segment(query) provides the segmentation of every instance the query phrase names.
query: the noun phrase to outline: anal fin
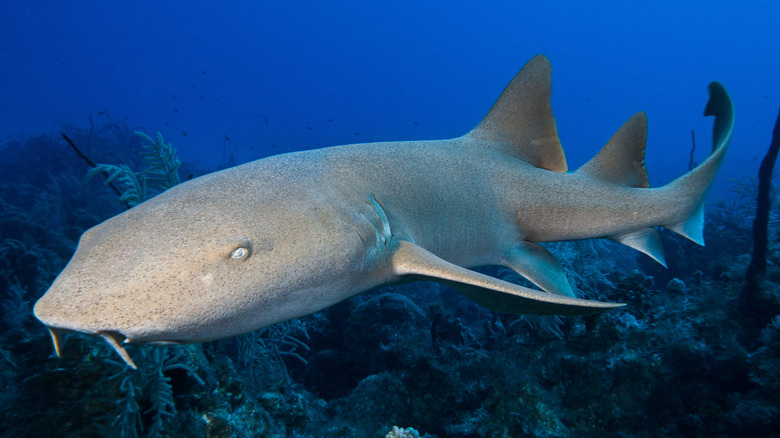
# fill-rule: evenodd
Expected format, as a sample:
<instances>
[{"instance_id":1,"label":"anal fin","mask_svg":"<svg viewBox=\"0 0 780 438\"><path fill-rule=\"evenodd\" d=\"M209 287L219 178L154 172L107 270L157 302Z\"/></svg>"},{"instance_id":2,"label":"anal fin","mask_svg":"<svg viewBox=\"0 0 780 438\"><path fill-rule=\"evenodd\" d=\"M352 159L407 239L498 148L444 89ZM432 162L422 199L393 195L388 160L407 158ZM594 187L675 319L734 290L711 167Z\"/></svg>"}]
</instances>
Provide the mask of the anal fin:
<instances>
[{"instance_id":1,"label":"anal fin","mask_svg":"<svg viewBox=\"0 0 780 438\"><path fill-rule=\"evenodd\" d=\"M496 311L516 314L563 315L573 316L590 314L623 306L622 304L586 300L539 291L510 283L449 263L430 252L408 241L401 241L391 260L393 273L401 280L424 280L435 281L452 287L480 305Z\"/></svg>"},{"instance_id":2,"label":"anal fin","mask_svg":"<svg viewBox=\"0 0 780 438\"><path fill-rule=\"evenodd\" d=\"M661 239L657 229L650 227L633 232L616 236L610 236L611 239L641 252L656 260L662 266L667 267Z\"/></svg>"},{"instance_id":3,"label":"anal fin","mask_svg":"<svg viewBox=\"0 0 780 438\"><path fill-rule=\"evenodd\" d=\"M699 245L704 245L703 229L704 223L704 202L702 201L694 209L688 218L682 222L666 226L670 229L675 232Z\"/></svg>"}]
</instances>

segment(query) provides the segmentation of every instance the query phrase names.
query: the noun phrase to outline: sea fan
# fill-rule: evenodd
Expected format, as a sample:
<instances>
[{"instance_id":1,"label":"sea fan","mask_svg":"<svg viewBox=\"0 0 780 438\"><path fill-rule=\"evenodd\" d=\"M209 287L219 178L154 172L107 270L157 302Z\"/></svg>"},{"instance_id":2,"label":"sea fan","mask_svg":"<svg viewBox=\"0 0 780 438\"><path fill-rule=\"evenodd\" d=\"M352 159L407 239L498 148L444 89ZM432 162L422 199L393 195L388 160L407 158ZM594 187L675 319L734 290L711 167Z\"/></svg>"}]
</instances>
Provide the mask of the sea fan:
<instances>
[{"instance_id":1,"label":"sea fan","mask_svg":"<svg viewBox=\"0 0 780 438\"><path fill-rule=\"evenodd\" d=\"M130 207L137 205L147 199L146 190L146 178L143 177L143 173L134 173L127 164L114 165L110 164L99 164L87 171L86 182L88 182L98 174L102 174L106 176L104 185L108 185L116 180L122 187L119 199Z\"/></svg>"},{"instance_id":2,"label":"sea fan","mask_svg":"<svg viewBox=\"0 0 780 438\"><path fill-rule=\"evenodd\" d=\"M181 370L201 386L205 386L205 382L197 374L195 368L187 359L187 354L184 348L171 349L164 347L143 346L135 349L139 367L136 371L111 358L104 359L104 363L120 369L101 383L116 382L116 399L107 398L107 404L114 404L114 409L93 420L93 426L104 436L128 438L136 438L142 436L146 438L157 438L165 435L165 428L176 415L176 410L170 376L164 374L173 370Z\"/></svg>"},{"instance_id":3,"label":"sea fan","mask_svg":"<svg viewBox=\"0 0 780 438\"><path fill-rule=\"evenodd\" d=\"M150 186L158 188L160 192L167 190L180 182L178 171L181 163L177 155L176 149L169 143L165 143L162 134L157 132L156 141L143 132L137 131L133 133L147 141L140 154L145 158L146 168L141 173L148 181Z\"/></svg>"},{"instance_id":4,"label":"sea fan","mask_svg":"<svg viewBox=\"0 0 780 438\"><path fill-rule=\"evenodd\" d=\"M102 174L106 176L104 186L116 181L121 185L121 192L119 200L128 206L132 207L172 187L180 182L178 171L181 164L175 148L169 143L165 143L163 136L158 132L155 140L143 132L135 131L134 133L147 141L140 153L144 158L146 168L139 172L135 172L126 164L115 165L111 164L98 164L87 172L86 178L87 182L97 175Z\"/></svg>"}]
</instances>

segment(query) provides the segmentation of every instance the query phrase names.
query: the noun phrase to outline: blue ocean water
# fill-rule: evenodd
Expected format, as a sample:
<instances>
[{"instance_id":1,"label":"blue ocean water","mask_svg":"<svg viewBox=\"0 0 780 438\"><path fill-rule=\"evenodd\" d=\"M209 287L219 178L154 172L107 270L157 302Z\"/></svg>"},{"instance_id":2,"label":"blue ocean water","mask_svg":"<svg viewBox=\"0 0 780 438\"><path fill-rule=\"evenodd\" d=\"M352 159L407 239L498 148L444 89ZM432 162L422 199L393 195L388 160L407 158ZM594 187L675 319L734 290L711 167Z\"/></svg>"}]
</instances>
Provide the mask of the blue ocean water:
<instances>
[{"instance_id":1,"label":"blue ocean water","mask_svg":"<svg viewBox=\"0 0 780 438\"><path fill-rule=\"evenodd\" d=\"M767 144L780 90L775 42L780 34L773 18L780 16L780 6L770 0L747 2L599 2L593 3L500 1L483 4L464 2L339 2L335 3L234 1L226 4L179 2L94 2L84 5L47 1L3 4L2 50L2 136L56 131L60 122L84 127L88 115L106 111L115 119L127 117L128 123L165 133L185 160L198 160L205 167L222 159L224 136L229 137L240 162L280 152L367 141L457 137L475 126L513 75L535 54L544 53L553 63L553 104L562 141L572 169L589 159L634 112L646 111L650 119L647 163L652 180L660 185L687 169L691 128L705 146L710 124L701 116L709 81L722 81L733 96L738 116L735 146L716 188L723 189L728 178L753 174Z\"/></svg>"},{"instance_id":2,"label":"blue ocean water","mask_svg":"<svg viewBox=\"0 0 780 438\"><path fill-rule=\"evenodd\" d=\"M52 139L118 122L162 134L177 150L184 167L204 172L285 152L362 142L456 137L475 127L523 64L541 52L553 65L553 109L571 170L586 162L638 110L650 117L646 160L652 186L666 183L688 170L692 130L696 132L698 162L708 153L712 120L702 116L710 80L723 83L735 103L737 121L732 146L710 194L711 201L734 197L733 188L755 176L769 143L780 100L779 3L775 1L618 2L522 1L468 2L137 1L67 2L35 0L0 4L0 153L11 148L28 171L1 174L0 250L5 335L1 336L3 403L11 413L0 426L0 435L29 436L61 426L65 436L106 436L135 429L118 420L130 418L131 407L115 410L115 400L131 400L121 390L140 377L109 363L109 351L83 338L66 344L73 353L61 368L51 356L45 329L23 310L40 296L66 262L80 232L123 208L102 197L98 208L85 202L102 188L96 183L58 208L46 208L52 184L85 176L77 164L63 166L61 175L49 172L64 156L27 156L19 147L42 135ZM138 436L365 436L396 424L436 436L613 436L779 434L777 391L779 318L747 342L731 313L750 250L747 217L711 227L705 250L673 240L669 272L622 255L622 249L574 247L592 258L613 259L612 269L578 281L579 289L593 297L629 302L634 310L604 321L564 322L561 340L532 322L518 322L438 297L438 290L412 289L413 303L392 291L355 301L307 321L308 331L294 325L262 334L269 338L252 343L277 346L258 354L241 342L205 346L187 358L139 349L131 352L154 363L168 361L177 415L163 423L169 432L154 430L154 403L139 396ZM557 254L581 274L590 264L565 247ZM31 425L29 410L51 411L48 419ZM404 330L388 325L370 330L372 321L394 321ZM39 178L20 190L22 172ZM41 387L57 388L44 396L36 396ZM669 390L684 394L664 401ZM33 217L44 225L28 229ZM367 333L344 340L357 329Z\"/></svg>"}]
</instances>

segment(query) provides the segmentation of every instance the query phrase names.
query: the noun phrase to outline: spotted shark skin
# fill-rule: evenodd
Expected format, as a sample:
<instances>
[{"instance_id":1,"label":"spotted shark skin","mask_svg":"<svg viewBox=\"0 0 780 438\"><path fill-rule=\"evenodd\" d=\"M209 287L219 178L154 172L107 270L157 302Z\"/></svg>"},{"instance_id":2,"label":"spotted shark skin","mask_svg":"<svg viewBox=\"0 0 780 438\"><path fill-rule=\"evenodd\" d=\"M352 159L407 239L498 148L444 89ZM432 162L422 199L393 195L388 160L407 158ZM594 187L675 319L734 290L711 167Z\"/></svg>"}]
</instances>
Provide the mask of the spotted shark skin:
<instances>
[{"instance_id":1,"label":"spotted shark skin","mask_svg":"<svg viewBox=\"0 0 780 438\"><path fill-rule=\"evenodd\" d=\"M123 343L195 343L233 336L309 314L360 293L387 284L424 280L445 283L483 306L502 312L539 314L584 315L622 306L576 298L558 261L539 243L607 237L636 249L665 264L657 227L664 226L702 245L703 198L726 152L734 122L732 103L721 84L713 82L705 115L715 115L712 153L702 164L664 187L649 188L644 162L647 121L644 113L634 114L591 161L569 173L550 104L551 85L549 61L541 55L532 59L514 78L479 125L462 137L442 140L355 144L277 155L187 181L84 232L73 258L35 306L35 316L49 328L59 356L63 330L102 337L131 367L135 367ZM470 270L485 265L501 265L522 275L539 288L526 288Z\"/></svg>"}]
</instances>

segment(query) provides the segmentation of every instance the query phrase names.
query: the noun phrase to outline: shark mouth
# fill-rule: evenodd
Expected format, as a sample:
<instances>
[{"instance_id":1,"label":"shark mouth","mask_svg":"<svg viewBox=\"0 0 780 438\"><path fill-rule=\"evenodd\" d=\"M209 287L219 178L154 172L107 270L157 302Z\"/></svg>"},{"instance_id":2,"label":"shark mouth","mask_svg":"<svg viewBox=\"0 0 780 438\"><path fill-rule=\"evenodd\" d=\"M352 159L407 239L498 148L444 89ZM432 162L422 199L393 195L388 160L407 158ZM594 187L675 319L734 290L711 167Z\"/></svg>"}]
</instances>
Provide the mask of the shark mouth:
<instances>
[{"instance_id":1,"label":"shark mouth","mask_svg":"<svg viewBox=\"0 0 780 438\"><path fill-rule=\"evenodd\" d=\"M104 332L98 332L97 335L106 341L128 366L137 371L137 366L129 355L126 350L121 344L121 342L127 342L127 338L117 332L108 331ZM51 335L57 357L61 357L62 349L61 330L47 327Z\"/></svg>"}]
</instances>

